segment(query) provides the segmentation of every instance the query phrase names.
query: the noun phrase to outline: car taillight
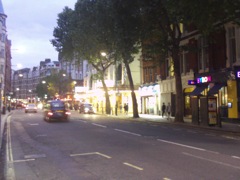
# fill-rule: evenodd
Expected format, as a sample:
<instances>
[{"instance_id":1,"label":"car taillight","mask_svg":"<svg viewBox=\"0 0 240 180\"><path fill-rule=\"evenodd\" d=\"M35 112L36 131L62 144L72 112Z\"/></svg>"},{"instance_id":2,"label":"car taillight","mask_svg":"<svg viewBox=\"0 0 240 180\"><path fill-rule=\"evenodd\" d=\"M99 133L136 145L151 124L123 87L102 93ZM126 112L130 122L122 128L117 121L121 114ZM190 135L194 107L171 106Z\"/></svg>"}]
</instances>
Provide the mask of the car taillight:
<instances>
[{"instance_id":1,"label":"car taillight","mask_svg":"<svg viewBox=\"0 0 240 180\"><path fill-rule=\"evenodd\" d=\"M52 112L48 112L48 115L51 116L54 114Z\"/></svg>"}]
</instances>

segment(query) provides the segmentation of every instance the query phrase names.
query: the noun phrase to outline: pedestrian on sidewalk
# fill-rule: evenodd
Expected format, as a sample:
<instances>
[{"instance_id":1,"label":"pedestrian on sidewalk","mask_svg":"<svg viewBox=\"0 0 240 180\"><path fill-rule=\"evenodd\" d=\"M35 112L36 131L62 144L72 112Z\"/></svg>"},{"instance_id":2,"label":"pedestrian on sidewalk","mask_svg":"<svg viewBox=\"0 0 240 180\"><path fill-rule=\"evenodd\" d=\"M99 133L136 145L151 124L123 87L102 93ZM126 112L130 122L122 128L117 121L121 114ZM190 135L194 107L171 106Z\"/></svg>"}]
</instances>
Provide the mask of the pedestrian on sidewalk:
<instances>
[{"instance_id":1,"label":"pedestrian on sidewalk","mask_svg":"<svg viewBox=\"0 0 240 180\"><path fill-rule=\"evenodd\" d=\"M128 114L128 106L127 102L124 106L124 110L126 115Z\"/></svg>"},{"instance_id":2,"label":"pedestrian on sidewalk","mask_svg":"<svg viewBox=\"0 0 240 180\"><path fill-rule=\"evenodd\" d=\"M11 110L11 106L9 104L7 108L8 110L9 113Z\"/></svg>"},{"instance_id":3,"label":"pedestrian on sidewalk","mask_svg":"<svg viewBox=\"0 0 240 180\"><path fill-rule=\"evenodd\" d=\"M162 117L164 117L166 109L166 106L164 102L162 105L161 111L162 109Z\"/></svg>"},{"instance_id":4,"label":"pedestrian on sidewalk","mask_svg":"<svg viewBox=\"0 0 240 180\"><path fill-rule=\"evenodd\" d=\"M166 108L167 116L168 121L169 120L171 113L171 104L169 102Z\"/></svg>"}]
</instances>

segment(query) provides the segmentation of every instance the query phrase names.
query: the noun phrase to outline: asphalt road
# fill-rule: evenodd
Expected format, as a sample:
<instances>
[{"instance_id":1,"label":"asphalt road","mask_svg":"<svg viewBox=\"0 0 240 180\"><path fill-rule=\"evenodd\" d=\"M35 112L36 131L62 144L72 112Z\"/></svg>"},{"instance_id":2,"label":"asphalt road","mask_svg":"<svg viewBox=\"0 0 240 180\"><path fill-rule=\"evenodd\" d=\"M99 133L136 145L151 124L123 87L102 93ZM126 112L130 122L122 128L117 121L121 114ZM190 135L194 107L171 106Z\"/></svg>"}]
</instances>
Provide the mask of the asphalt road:
<instances>
[{"instance_id":1,"label":"asphalt road","mask_svg":"<svg viewBox=\"0 0 240 180\"><path fill-rule=\"evenodd\" d=\"M88 180L129 180L175 180L198 179L211 180L213 179L236 180L240 179L240 139L238 138L205 130L201 130L170 124L159 124L148 122L142 122L98 115L84 115L73 112L69 122L52 122L50 123L43 121L42 112L25 114L23 110L17 110L7 119L6 140L6 169L5 174L7 180L11 179L24 180Z\"/></svg>"}]
</instances>

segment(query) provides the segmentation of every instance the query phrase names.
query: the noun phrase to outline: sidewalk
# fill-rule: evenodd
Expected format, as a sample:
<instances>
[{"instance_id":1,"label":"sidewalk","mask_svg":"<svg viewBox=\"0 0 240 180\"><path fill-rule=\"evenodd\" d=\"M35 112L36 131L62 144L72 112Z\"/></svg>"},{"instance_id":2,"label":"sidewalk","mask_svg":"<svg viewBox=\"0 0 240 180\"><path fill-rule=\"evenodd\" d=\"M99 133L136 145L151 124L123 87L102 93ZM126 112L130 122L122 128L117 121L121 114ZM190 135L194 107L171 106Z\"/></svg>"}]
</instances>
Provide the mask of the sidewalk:
<instances>
[{"instance_id":1,"label":"sidewalk","mask_svg":"<svg viewBox=\"0 0 240 180\"><path fill-rule=\"evenodd\" d=\"M184 118L184 123L175 123L174 121L174 117L172 117L169 119L166 118L168 117L163 117L158 115L144 114L139 114L140 118L133 118L132 114L124 115L126 114L118 114L117 116L115 115L107 115L109 116L117 118L131 119L136 120L153 122L158 123L165 123L178 125L183 126L188 126L194 128L201 128L223 132L233 133L240 136L240 123L222 122L222 127L220 127L217 125L212 126L196 125L192 124L192 119L190 118ZM103 114L98 114L101 115Z\"/></svg>"}]
</instances>

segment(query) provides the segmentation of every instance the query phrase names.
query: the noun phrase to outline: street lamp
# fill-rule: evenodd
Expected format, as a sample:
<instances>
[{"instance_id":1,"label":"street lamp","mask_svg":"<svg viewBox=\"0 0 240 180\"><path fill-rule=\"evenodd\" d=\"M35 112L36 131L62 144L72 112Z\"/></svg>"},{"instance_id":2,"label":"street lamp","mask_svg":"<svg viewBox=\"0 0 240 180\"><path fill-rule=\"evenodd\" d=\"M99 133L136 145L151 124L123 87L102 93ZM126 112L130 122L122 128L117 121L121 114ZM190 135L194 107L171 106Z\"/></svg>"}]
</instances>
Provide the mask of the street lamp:
<instances>
[{"instance_id":1,"label":"street lamp","mask_svg":"<svg viewBox=\"0 0 240 180\"><path fill-rule=\"evenodd\" d=\"M104 57L106 57L107 53L106 55L106 52L101 52L101 55Z\"/></svg>"}]
</instances>

